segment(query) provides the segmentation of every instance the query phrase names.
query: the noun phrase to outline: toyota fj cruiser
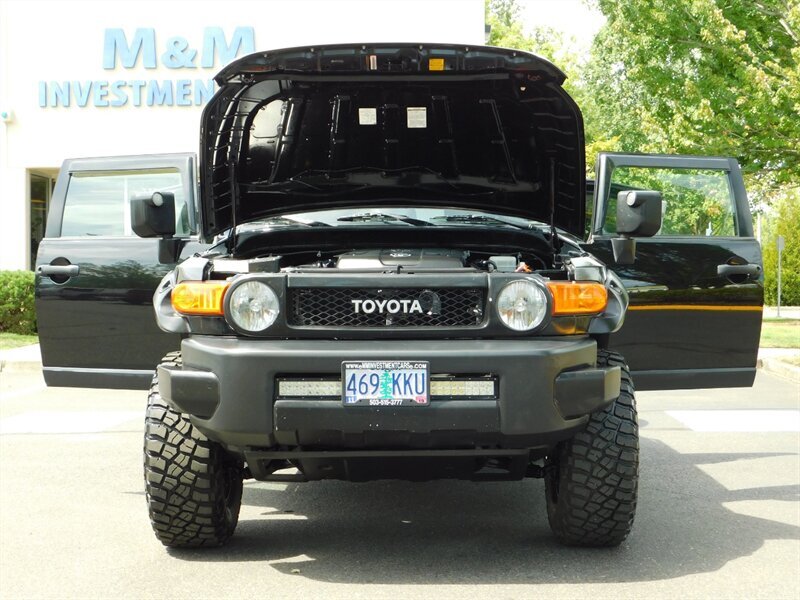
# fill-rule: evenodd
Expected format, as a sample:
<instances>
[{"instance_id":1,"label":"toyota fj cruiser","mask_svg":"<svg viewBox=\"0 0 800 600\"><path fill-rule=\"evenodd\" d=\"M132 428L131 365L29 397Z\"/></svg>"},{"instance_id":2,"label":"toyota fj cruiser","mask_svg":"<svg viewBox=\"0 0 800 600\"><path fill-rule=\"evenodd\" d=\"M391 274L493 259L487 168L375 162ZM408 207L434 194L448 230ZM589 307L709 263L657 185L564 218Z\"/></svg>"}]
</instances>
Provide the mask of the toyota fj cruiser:
<instances>
[{"instance_id":1,"label":"toyota fj cruiser","mask_svg":"<svg viewBox=\"0 0 800 600\"><path fill-rule=\"evenodd\" d=\"M455 478L473 480L544 478L547 510L553 533L566 544L616 546L629 534L636 510L639 447L634 389L750 386L754 378L762 300L761 259L737 162L728 158L607 154L600 157L594 182L585 181L583 122L578 108L562 87L564 75L549 62L521 51L441 45L362 45L291 49L253 54L229 65L215 78L220 88L203 112L198 174L192 154L67 160L60 173L37 263L37 306L47 384L120 388L150 386L143 447L147 500L155 536L168 547L225 544L236 528L244 479L292 481Z\"/></svg>"}]
</instances>

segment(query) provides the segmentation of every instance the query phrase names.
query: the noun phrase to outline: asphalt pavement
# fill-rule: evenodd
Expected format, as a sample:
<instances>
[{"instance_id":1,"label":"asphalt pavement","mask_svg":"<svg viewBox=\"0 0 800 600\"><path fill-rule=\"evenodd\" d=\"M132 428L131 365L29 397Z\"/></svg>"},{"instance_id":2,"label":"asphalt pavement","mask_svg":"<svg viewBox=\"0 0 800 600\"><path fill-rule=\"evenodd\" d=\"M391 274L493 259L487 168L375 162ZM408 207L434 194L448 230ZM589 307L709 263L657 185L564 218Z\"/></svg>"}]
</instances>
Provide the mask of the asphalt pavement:
<instances>
[{"instance_id":1,"label":"asphalt pavement","mask_svg":"<svg viewBox=\"0 0 800 600\"><path fill-rule=\"evenodd\" d=\"M549 535L541 480L498 483L442 481L428 483L382 482L359 484L336 482L289 484L246 482L239 528L226 548L184 552L163 548L153 536L146 512L141 461L145 396L142 392L45 388L38 372L1 372L0 377L0 597L5 598L384 598L800 598L800 384L759 371L754 389L638 393L642 454L639 507L632 535L618 549L563 548Z\"/></svg>"}]
</instances>

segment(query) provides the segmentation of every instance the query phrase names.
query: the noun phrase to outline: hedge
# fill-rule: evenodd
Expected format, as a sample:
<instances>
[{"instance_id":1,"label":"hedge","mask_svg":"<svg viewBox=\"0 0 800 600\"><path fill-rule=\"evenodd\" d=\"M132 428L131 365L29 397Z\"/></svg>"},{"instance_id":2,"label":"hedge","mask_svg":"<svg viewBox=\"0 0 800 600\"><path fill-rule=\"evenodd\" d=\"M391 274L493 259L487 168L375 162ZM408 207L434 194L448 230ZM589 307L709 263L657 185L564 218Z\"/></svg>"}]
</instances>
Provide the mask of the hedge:
<instances>
[{"instance_id":1,"label":"hedge","mask_svg":"<svg viewBox=\"0 0 800 600\"><path fill-rule=\"evenodd\" d=\"M0 271L0 332L7 332L28 335L37 333L36 316L34 304L34 273L30 271Z\"/></svg>"}]
</instances>

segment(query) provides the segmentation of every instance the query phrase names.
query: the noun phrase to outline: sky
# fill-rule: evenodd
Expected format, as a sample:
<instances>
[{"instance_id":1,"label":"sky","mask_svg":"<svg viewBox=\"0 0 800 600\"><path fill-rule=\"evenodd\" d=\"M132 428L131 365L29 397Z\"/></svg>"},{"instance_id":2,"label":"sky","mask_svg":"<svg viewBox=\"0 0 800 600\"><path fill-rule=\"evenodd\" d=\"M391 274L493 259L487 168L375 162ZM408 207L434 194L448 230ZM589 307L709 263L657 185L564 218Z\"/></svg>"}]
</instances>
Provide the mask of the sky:
<instances>
[{"instance_id":1,"label":"sky","mask_svg":"<svg viewBox=\"0 0 800 600\"><path fill-rule=\"evenodd\" d=\"M530 30L537 26L548 26L575 38L578 45L588 47L592 39L605 21L605 17L598 11L592 10L585 5L583 0L518 0L518 4L522 7L522 17L525 29Z\"/></svg>"}]
</instances>

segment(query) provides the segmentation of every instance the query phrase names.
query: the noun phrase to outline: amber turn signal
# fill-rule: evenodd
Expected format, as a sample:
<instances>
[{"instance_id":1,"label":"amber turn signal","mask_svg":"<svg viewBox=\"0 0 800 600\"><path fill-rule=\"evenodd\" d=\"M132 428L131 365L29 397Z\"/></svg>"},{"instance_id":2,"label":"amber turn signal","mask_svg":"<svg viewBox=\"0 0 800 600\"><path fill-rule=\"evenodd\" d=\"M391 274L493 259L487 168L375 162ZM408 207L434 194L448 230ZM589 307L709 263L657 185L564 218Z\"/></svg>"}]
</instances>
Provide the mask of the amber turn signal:
<instances>
[{"instance_id":1,"label":"amber turn signal","mask_svg":"<svg viewBox=\"0 0 800 600\"><path fill-rule=\"evenodd\" d=\"M190 315L223 315L223 298L225 291L230 284L226 281L210 281L204 282L190 281L177 284L171 294L171 305L179 313Z\"/></svg>"},{"instance_id":2,"label":"amber turn signal","mask_svg":"<svg viewBox=\"0 0 800 600\"><path fill-rule=\"evenodd\" d=\"M554 299L553 310L553 315L576 315L601 313L607 306L607 290L603 284L591 282L548 282L547 286Z\"/></svg>"}]
</instances>

